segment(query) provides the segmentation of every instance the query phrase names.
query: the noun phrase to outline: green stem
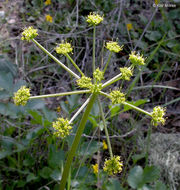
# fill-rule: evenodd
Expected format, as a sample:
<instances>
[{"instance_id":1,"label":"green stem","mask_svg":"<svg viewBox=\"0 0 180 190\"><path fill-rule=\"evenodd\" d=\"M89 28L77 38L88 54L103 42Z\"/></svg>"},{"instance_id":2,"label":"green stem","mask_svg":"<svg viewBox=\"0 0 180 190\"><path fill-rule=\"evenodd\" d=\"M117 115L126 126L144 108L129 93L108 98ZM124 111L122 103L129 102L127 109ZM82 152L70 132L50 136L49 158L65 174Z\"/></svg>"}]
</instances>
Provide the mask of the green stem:
<instances>
[{"instance_id":1,"label":"green stem","mask_svg":"<svg viewBox=\"0 0 180 190\"><path fill-rule=\"evenodd\" d=\"M90 93L90 90L78 90L80 91L76 91L66 92L53 94L43 95L36 96L32 96L28 99L33 99L46 98L53 97L64 96L68 95L79 94Z\"/></svg>"},{"instance_id":2,"label":"green stem","mask_svg":"<svg viewBox=\"0 0 180 190\"><path fill-rule=\"evenodd\" d=\"M152 117L152 114L144 110L129 103L125 102L121 103L125 105L126 105L134 109L147 115L151 117Z\"/></svg>"},{"instance_id":3,"label":"green stem","mask_svg":"<svg viewBox=\"0 0 180 190\"><path fill-rule=\"evenodd\" d=\"M104 70L104 74L107 68L107 66L108 66L112 56L112 52L110 52L107 63L106 64Z\"/></svg>"},{"instance_id":4,"label":"green stem","mask_svg":"<svg viewBox=\"0 0 180 190\"><path fill-rule=\"evenodd\" d=\"M105 134L107 139L108 149L110 154L111 160L113 158L113 154L111 145L109 135L107 128L104 114L103 109L101 103L99 99L99 96L98 99L98 103L100 111L100 112L102 119L105 131Z\"/></svg>"},{"instance_id":5,"label":"green stem","mask_svg":"<svg viewBox=\"0 0 180 190\"><path fill-rule=\"evenodd\" d=\"M40 44L34 39L31 40L43 51L48 55L57 63L62 67L68 72L76 78L79 79L80 77L67 67L55 57L47 50Z\"/></svg>"},{"instance_id":6,"label":"green stem","mask_svg":"<svg viewBox=\"0 0 180 190\"><path fill-rule=\"evenodd\" d=\"M83 77L84 74L74 61L69 55L68 53L64 55L71 61L71 62L74 66L80 73Z\"/></svg>"},{"instance_id":7,"label":"green stem","mask_svg":"<svg viewBox=\"0 0 180 190\"><path fill-rule=\"evenodd\" d=\"M64 190L66 185L66 183L69 173L70 168L78 146L80 141L81 136L84 130L85 125L88 118L90 112L92 108L94 102L96 98L96 94L93 94L90 99L86 109L83 115L79 126L77 130L76 135L74 139L73 143L69 152L68 153L67 159L66 162L63 173L60 185L60 189L58 190Z\"/></svg>"},{"instance_id":8,"label":"green stem","mask_svg":"<svg viewBox=\"0 0 180 190\"><path fill-rule=\"evenodd\" d=\"M103 88L104 88L112 84L113 83L114 83L119 80L122 74L121 73L117 75L108 81L103 84L102 87Z\"/></svg>"},{"instance_id":9,"label":"green stem","mask_svg":"<svg viewBox=\"0 0 180 190\"><path fill-rule=\"evenodd\" d=\"M149 165L148 164L149 148L151 139L152 129L152 127L151 124L148 130L147 138L147 142L148 140L146 149L145 162L145 166Z\"/></svg>"},{"instance_id":10,"label":"green stem","mask_svg":"<svg viewBox=\"0 0 180 190\"><path fill-rule=\"evenodd\" d=\"M152 117L152 114L144 110L129 103L125 102L121 103L125 105L126 105L134 109L147 115L151 117ZM111 96L108 94L104 92L100 91L100 94L105 96L111 99Z\"/></svg>"},{"instance_id":11,"label":"green stem","mask_svg":"<svg viewBox=\"0 0 180 190\"><path fill-rule=\"evenodd\" d=\"M96 32L96 28L94 25L93 30L93 63L92 61L93 73L95 70L95 41L96 37L95 39Z\"/></svg>"}]
</instances>

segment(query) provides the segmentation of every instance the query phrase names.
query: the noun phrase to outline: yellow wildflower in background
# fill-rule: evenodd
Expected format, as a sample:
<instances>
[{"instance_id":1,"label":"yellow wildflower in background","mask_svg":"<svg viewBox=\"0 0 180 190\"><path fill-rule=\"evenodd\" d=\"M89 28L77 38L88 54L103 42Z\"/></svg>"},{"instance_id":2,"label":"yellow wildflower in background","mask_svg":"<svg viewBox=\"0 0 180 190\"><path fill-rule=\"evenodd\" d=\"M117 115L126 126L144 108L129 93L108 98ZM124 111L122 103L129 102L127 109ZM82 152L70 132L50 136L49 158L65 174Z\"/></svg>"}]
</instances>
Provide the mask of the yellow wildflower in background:
<instances>
[{"instance_id":1,"label":"yellow wildflower in background","mask_svg":"<svg viewBox=\"0 0 180 190\"><path fill-rule=\"evenodd\" d=\"M97 176L98 172L98 164L94 164L93 166L92 164L94 174L96 174Z\"/></svg>"},{"instance_id":2,"label":"yellow wildflower in background","mask_svg":"<svg viewBox=\"0 0 180 190\"><path fill-rule=\"evenodd\" d=\"M104 150L108 149L108 147L105 140L103 140L103 148Z\"/></svg>"},{"instance_id":3,"label":"yellow wildflower in background","mask_svg":"<svg viewBox=\"0 0 180 190\"><path fill-rule=\"evenodd\" d=\"M94 25L95 26L99 24L103 21L103 16L102 18L99 14L95 13L90 13L87 17L86 21L91 25Z\"/></svg>"},{"instance_id":4,"label":"yellow wildflower in background","mask_svg":"<svg viewBox=\"0 0 180 190\"><path fill-rule=\"evenodd\" d=\"M156 0L154 1L156 5L158 5L160 1L161 0Z\"/></svg>"},{"instance_id":5,"label":"yellow wildflower in background","mask_svg":"<svg viewBox=\"0 0 180 190\"><path fill-rule=\"evenodd\" d=\"M131 23L127 23L129 24L126 24L127 30L129 31L133 29L133 27Z\"/></svg>"},{"instance_id":6,"label":"yellow wildflower in background","mask_svg":"<svg viewBox=\"0 0 180 190\"><path fill-rule=\"evenodd\" d=\"M45 5L50 5L51 4L51 0L46 0L45 3Z\"/></svg>"},{"instance_id":7,"label":"yellow wildflower in background","mask_svg":"<svg viewBox=\"0 0 180 190\"><path fill-rule=\"evenodd\" d=\"M56 110L59 114L61 111L61 107L59 105L56 109Z\"/></svg>"},{"instance_id":8,"label":"yellow wildflower in background","mask_svg":"<svg viewBox=\"0 0 180 190\"><path fill-rule=\"evenodd\" d=\"M53 19L52 16L48 15L46 15L46 21L52 23Z\"/></svg>"}]
</instances>

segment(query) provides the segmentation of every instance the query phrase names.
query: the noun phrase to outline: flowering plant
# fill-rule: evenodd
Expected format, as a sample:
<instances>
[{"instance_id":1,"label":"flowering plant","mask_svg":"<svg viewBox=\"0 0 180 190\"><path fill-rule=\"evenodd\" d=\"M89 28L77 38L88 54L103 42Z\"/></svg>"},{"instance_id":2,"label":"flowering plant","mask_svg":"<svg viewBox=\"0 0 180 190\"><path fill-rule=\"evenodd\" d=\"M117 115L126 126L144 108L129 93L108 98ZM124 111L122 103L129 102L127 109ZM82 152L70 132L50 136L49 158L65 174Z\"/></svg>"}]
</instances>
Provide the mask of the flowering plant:
<instances>
[{"instance_id":1,"label":"flowering plant","mask_svg":"<svg viewBox=\"0 0 180 190\"><path fill-rule=\"evenodd\" d=\"M62 41L55 49L58 54L61 54L67 57L76 69L79 72L80 76L74 72L65 65L54 56L40 44L34 39L38 35L37 30L32 27L27 28L26 27L22 33L22 40L33 41L37 46L74 77L76 78L76 83L78 87L83 89L69 92L65 92L54 94L35 96L30 96L30 89L24 86L19 89L14 95L14 101L16 105L22 105L24 106L29 99L45 98L50 97L63 96L75 94L90 94L89 98L86 101L73 116L70 120L62 118L58 118L57 121L53 122L52 127L54 131L54 135L61 138L64 138L70 134L73 127L73 121L81 111L85 108L81 121L79 125L73 142L68 154L65 165L60 185L60 190L64 190L65 188L67 179L69 175L70 168L83 132L87 120L92 107L96 100L97 100L106 136L107 142L107 146L110 155L110 159L105 159L103 170L109 175L114 175L122 171L123 163L120 159L120 156L114 156L113 153L104 114L102 105L99 96L102 95L110 99L113 104L119 104L126 105L151 117L152 119L152 123L156 126L160 123L165 124L164 114L165 116L165 110L159 106L155 107L152 112L148 112L131 104L126 101L126 94L120 89L112 90L108 93L104 91L105 88L119 80L130 80L133 74L133 69L137 66L141 66L145 64L145 60L142 55L133 52L129 55L129 59L132 64L128 67L120 68L120 73L109 80L103 83L102 80L104 80L104 74L110 62L111 57L113 53L117 53L121 51L123 47L116 42L107 42L105 47L110 51L109 57L107 62L103 68L96 67L95 59L96 27L99 24L103 21L103 17L95 13L90 13L86 20L89 24L93 26L93 59L92 63L93 73L93 78L86 76L77 65L74 61L69 54L74 50L70 43ZM98 164L94 164L93 169L95 174L99 173L99 168Z\"/></svg>"}]
</instances>

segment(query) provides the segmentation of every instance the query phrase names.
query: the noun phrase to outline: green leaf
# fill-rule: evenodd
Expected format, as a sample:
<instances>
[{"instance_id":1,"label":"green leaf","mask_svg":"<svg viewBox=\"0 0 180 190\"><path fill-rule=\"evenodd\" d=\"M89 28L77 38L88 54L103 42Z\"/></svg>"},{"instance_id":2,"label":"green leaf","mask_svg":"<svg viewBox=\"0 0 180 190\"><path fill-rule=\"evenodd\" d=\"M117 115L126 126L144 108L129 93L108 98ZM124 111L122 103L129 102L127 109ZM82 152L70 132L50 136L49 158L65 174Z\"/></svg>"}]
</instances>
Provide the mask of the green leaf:
<instances>
[{"instance_id":1,"label":"green leaf","mask_svg":"<svg viewBox=\"0 0 180 190\"><path fill-rule=\"evenodd\" d=\"M141 166L136 166L130 170L127 181L128 181L128 183L130 186L131 187L134 189L136 189L142 187L145 183L143 181L143 170Z\"/></svg>"},{"instance_id":2,"label":"green leaf","mask_svg":"<svg viewBox=\"0 0 180 190\"><path fill-rule=\"evenodd\" d=\"M48 162L49 166L51 166L53 168L58 168L59 166L59 169L62 165L65 158L64 151L62 150L56 151L56 148L52 145L50 145L50 150L48 158Z\"/></svg>"},{"instance_id":3,"label":"green leaf","mask_svg":"<svg viewBox=\"0 0 180 190\"><path fill-rule=\"evenodd\" d=\"M120 110L120 105L112 105L110 108L111 113L111 117L112 117L117 114Z\"/></svg>"},{"instance_id":4,"label":"green leaf","mask_svg":"<svg viewBox=\"0 0 180 190\"><path fill-rule=\"evenodd\" d=\"M51 176L50 175L52 172L51 168L47 167L44 167L41 171L40 169L39 175L40 173L40 176L46 179L47 179Z\"/></svg>"},{"instance_id":5,"label":"green leaf","mask_svg":"<svg viewBox=\"0 0 180 190\"><path fill-rule=\"evenodd\" d=\"M38 124L42 125L43 123L42 115L37 111L30 110L27 112L29 112L34 119L34 120L31 121L32 124Z\"/></svg>"},{"instance_id":6,"label":"green leaf","mask_svg":"<svg viewBox=\"0 0 180 190\"><path fill-rule=\"evenodd\" d=\"M88 119L92 124L94 129L96 126L97 128L97 124L98 125L96 120L94 116L89 116Z\"/></svg>"},{"instance_id":7,"label":"green leaf","mask_svg":"<svg viewBox=\"0 0 180 190\"><path fill-rule=\"evenodd\" d=\"M79 152L79 156L85 156L87 157L92 155L98 151L102 146L102 143L95 141L90 142L92 143L88 142L84 142L81 146L81 148Z\"/></svg>"},{"instance_id":8,"label":"green leaf","mask_svg":"<svg viewBox=\"0 0 180 190\"><path fill-rule=\"evenodd\" d=\"M26 140L30 140L34 139L40 135L45 131L45 128L41 126L40 127L32 128L28 133L26 136Z\"/></svg>"},{"instance_id":9,"label":"green leaf","mask_svg":"<svg viewBox=\"0 0 180 190\"><path fill-rule=\"evenodd\" d=\"M120 183L118 179L112 178L109 179L110 183L106 185L106 190L123 190L123 188L122 188Z\"/></svg>"},{"instance_id":10,"label":"green leaf","mask_svg":"<svg viewBox=\"0 0 180 190\"><path fill-rule=\"evenodd\" d=\"M0 87L6 90L10 93L12 93L13 85L13 77L11 73L9 72L7 73L3 71L0 71Z\"/></svg>"},{"instance_id":11,"label":"green leaf","mask_svg":"<svg viewBox=\"0 0 180 190\"><path fill-rule=\"evenodd\" d=\"M162 35L159 31L147 31L147 34L146 32L145 37L151 41L157 41L161 39Z\"/></svg>"},{"instance_id":12,"label":"green leaf","mask_svg":"<svg viewBox=\"0 0 180 190\"><path fill-rule=\"evenodd\" d=\"M167 189L165 184L164 184L160 181L159 181L156 183L155 190L166 190Z\"/></svg>"},{"instance_id":13,"label":"green leaf","mask_svg":"<svg viewBox=\"0 0 180 190\"><path fill-rule=\"evenodd\" d=\"M60 181L62 176L61 172L60 171L56 169L57 170L54 170L50 176L53 180L58 181Z\"/></svg>"},{"instance_id":14,"label":"green leaf","mask_svg":"<svg viewBox=\"0 0 180 190\"><path fill-rule=\"evenodd\" d=\"M26 181L28 184L28 182L36 180L38 177L37 177L32 173L31 173L26 177Z\"/></svg>"},{"instance_id":15,"label":"green leaf","mask_svg":"<svg viewBox=\"0 0 180 190\"><path fill-rule=\"evenodd\" d=\"M133 162L135 164L140 160L143 158L145 158L145 154L143 153L141 154L136 154L132 156Z\"/></svg>"},{"instance_id":16,"label":"green leaf","mask_svg":"<svg viewBox=\"0 0 180 190\"><path fill-rule=\"evenodd\" d=\"M160 172L158 168L154 166L146 166L143 172L143 179L144 183L148 183L153 182L159 178L160 176Z\"/></svg>"},{"instance_id":17,"label":"green leaf","mask_svg":"<svg viewBox=\"0 0 180 190\"><path fill-rule=\"evenodd\" d=\"M44 100L41 100L38 99L34 100L29 100L26 105L26 107L25 105L26 109L32 110L43 109L45 107L45 103Z\"/></svg>"},{"instance_id":18,"label":"green leaf","mask_svg":"<svg viewBox=\"0 0 180 190\"><path fill-rule=\"evenodd\" d=\"M34 157L33 159L31 156L27 155L25 159L24 161L23 159L23 165L26 166L33 166L35 163Z\"/></svg>"}]
</instances>

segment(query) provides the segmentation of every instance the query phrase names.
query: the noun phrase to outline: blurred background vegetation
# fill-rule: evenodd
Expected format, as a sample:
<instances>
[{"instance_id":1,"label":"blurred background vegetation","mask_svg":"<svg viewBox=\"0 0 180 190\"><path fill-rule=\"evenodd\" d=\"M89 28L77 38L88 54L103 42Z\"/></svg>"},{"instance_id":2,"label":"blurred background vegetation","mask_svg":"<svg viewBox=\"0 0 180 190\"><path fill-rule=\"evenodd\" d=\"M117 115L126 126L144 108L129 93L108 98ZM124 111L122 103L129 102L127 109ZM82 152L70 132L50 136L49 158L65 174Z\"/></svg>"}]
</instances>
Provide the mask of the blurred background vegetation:
<instances>
[{"instance_id":1,"label":"blurred background vegetation","mask_svg":"<svg viewBox=\"0 0 180 190\"><path fill-rule=\"evenodd\" d=\"M146 57L146 66L135 72L132 80L123 84L123 88L127 95L128 101L149 111L156 105L161 105L167 108L167 120L165 126L160 126L152 129L153 135L148 139L148 130L150 126L150 119L124 107L123 109L118 106L111 107L108 102L104 102L104 106L107 111L106 117L114 153L121 156L125 166L121 175L109 179L102 173L99 180L93 173L91 165L100 160L100 164L108 155L108 151L103 149L102 142L105 137L100 119L98 106L94 106L90 116L76 158L71 176L71 189L105 189L109 190L132 189L151 189L162 190L169 189L175 190L180 188L180 144L179 140L180 134L180 74L179 60L180 56L180 0L167 1L123 0L53 0L49 1L37 0L1 0L0 5L0 172L0 189L6 190L21 189L58 189L64 161L68 147L72 144L73 134L64 141L54 138L51 132L51 123L59 116L70 117L86 97L74 95L66 98L48 98L44 100L31 101L24 107L16 107L12 100L13 94L23 85L30 86L32 95L37 95L61 92L76 89L75 82L63 69L55 64L52 60L33 44L20 41L20 35L24 27L31 26L38 28L39 34L37 41L54 54L56 44L64 40L72 43L74 48L72 56L78 65L88 76L91 72L92 52L92 28L87 26L86 17L90 12L97 12L104 16L103 24L97 27L96 65L100 67L107 61L108 53L104 48L105 42L113 40L124 46L122 51L113 57L105 76L106 81L120 72L118 68L128 64L128 56L132 50L138 51ZM72 67L66 58L60 55L56 55L65 64ZM76 129L80 116L75 120L74 133ZM96 133L98 126L101 130L101 136ZM114 84L114 88L119 87L121 82ZM150 160L146 163L147 156Z\"/></svg>"}]
</instances>

